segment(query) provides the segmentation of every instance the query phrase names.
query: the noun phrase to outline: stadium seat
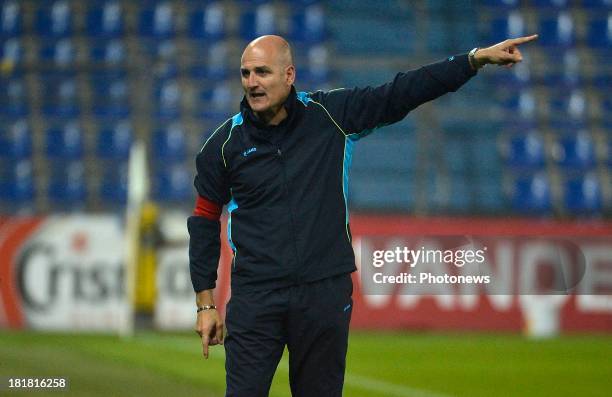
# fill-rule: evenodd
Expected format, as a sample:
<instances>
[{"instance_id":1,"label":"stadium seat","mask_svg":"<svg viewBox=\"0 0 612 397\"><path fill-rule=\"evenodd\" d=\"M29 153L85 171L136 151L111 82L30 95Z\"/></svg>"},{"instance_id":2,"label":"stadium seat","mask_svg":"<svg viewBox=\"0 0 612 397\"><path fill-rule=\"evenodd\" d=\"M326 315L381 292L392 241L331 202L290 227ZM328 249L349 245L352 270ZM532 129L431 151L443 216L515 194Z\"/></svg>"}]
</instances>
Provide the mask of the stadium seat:
<instances>
[{"instance_id":1,"label":"stadium seat","mask_svg":"<svg viewBox=\"0 0 612 397\"><path fill-rule=\"evenodd\" d=\"M63 69L64 70L73 68L75 66L76 52L73 42L69 39L63 39L56 41L47 41L42 45L40 55L41 60L45 61L46 65L51 65L59 69Z\"/></svg>"},{"instance_id":2,"label":"stadium seat","mask_svg":"<svg viewBox=\"0 0 612 397\"><path fill-rule=\"evenodd\" d=\"M185 160L187 153L187 138L183 126L178 123L172 123L159 130L154 133L152 144L153 144L153 151L156 161L159 161L160 166L169 162L179 162Z\"/></svg>"},{"instance_id":3,"label":"stadium seat","mask_svg":"<svg viewBox=\"0 0 612 397\"><path fill-rule=\"evenodd\" d=\"M510 37L520 37L525 35L526 30L524 17L520 11L513 11L506 16L497 19L493 19L491 23L490 34L490 38L491 42L496 43L504 40Z\"/></svg>"},{"instance_id":4,"label":"stadium seat","mask_svg":"<svg viewBox=\"0 0 612 397\"><path fill-rule=\"evenodd\" d=\"M36 192L34 179L32 162L29 160L22 160L15 163L5 166L0 169L0 199L19 207L26 205L31 204L35 197Z\"/></svg>"},{"instance_id":5,"label":"stadium seat","mask_svg":"<svg viewBox=\"0 0 612 397\"><path fill-rule=\"evenodd\" d=\"M101 158L115 160L127 160L129 156L130 151L133 140L133 130L130 122L124 120L109 126L105 126L98 132L97 143L97 155Z\"/></svg>"},{"instance_id":6,"label":"stadium seat","mask_svg":"<svg viewBox=\"0 0 612 397\"><path fill-rule=\"evenodd\" d=\"M471 181L470 183L474 183L474 207L477 212L489 214L499 213L506 209L506 203L504 199L501 177L493 176L483 176Z\"/></svg>"},{"instance_id":7,"label":"stadium seat","mask_svg":"<svg viewBox=\"0 0 612 397\"><path fill-rule=\"evenodd\" d=\"M75 121L69 121L69 122L52 127L46 130L46 153L51 159L66 160L78 160L82 158L83 154L83 135L80 125Z\"/></svg>"},{"instance_id":8,"label":"stadium seat","mask_svg":"<svg viewBox=\"0 0 612 397\"><path fill-rule=\"evenodd\" d=\"M583 91L579 89L576 89L566 93L562 91L557 95L553 95L550 102L551 110L558 116L566 116L575 120L583 120L587 115L587 105L586 98Z\"/></svg>"},{"instance_id":9,"label":"stadium seat","mask_svg":"<svg viewBox=\"0 0 612 397\"><path fill-rule=\"evenodd\" d=\"M5 66L3 71L5 75L8 74L8 67L14 69L22 64L24 53L22 44L19 38L10 38L4 41L0 41L0 60Z\"/></svg>"},{"instance_id":10,"label":"stadium seat","mask_svg":"<svg viewBox=\"0 0 612 397\"><path fill-rule=\"evenodd\" d=\"M21 35L23 31L23 11L18 1L3 1L0 12L0 37L4 38L7 37L13 37Z\"/></svg>"},{"instance_id":11,"label":"stadium seat","mask_svg":"<svg viewBox=\"0 0 612 397\"><path fill-rule=\"evenodd\" d=\"M183 204L190 201L194 196L193 181L193 177L190 171L184 166L180 164L170 165L165 165L160 167L157 171L154 183L153 195L156 200L165 203L172 203Z\"/></svg>"},{"instance_id":12,"label":"stadium seat","mask_svg":"<svg viewBox=\"0 0 612 397\"><path fill-rule=\"evenodd\" d=\"M568 8L571 4L570 0L532 0L533 7L534 6L540 8L548 8L563 9Z\"/></svg>"},{"instance_id":13,"label":"stadium seat","mask_svg":"<svg viewBox=\"0 0 612 397\"><path fill-rule=\"evenodd\" d=\"M574 22L570 14L566 12L562 12L552 18L546 17L541 20L540 19L538 44L543 46L552 47L572 47L575 43L575 27Z\"/></svg>"},{"instance_id":14,"label":"stadium seat","mask_svg":"<svg viewBox=\"0 0 612 397\"><path fill-rule=\"evenodd\" d=\"M536 131L530 131L524 135L515 135L510 137L508 146L507 161L510 166L520 168L542 168L545 164L545 157L544 142L542 136Z\"/></svg>"},{"instance_id":15,"label":"stadium seat","mask_svg":"<svg viewBox=\"0 0 612 397\"><path fill-rule=\"evenodd\" d=\"M53 78L49 79L45 79L43 85L43 107L42 105L43 114L48 117L73 118L78 116L80 112L77 82L75 78Z\"/></svg>"},{"instance_id":16,"label":"stadium seat","mask_svg":"<svg viewBox=\"0 0 612 397\"><path fill-rule=\"evenodd\" d=\"M106 207L112 207L123 206L127 201L128 169L127 164L123 163L116 166L107 168L103 174L99 190L99 196L101 200Z\"/></svg>"},{"instance_id":17,"label":"stadium seat","mask_svg":"<svg viewBox=\"0 0 612 397\"><path fill-rule=\"evenodd\" d=\"M70 6L70 2L66 0L58 0L47 4L42 5L37 11L36 18L36 31L39 36L46 38L64 38L73 34L73 14Z\"/></svg>"},{"instance_id":18,"label":"stadium seat","mask_svg":"<svg viewBox=\"0 0 612 397\"><path fill-rule=\"evenodd\" d=\"M512 195L512 204L514 209L521 213L541 214L543 215L548 213L552 210L551 193L551 187L548 177L543 173L537 173L530 176L517 178L514 183Z\"/></svg>"},{"instance_id":19,"label":"stadium seat","mask_svg":"<svg viewBox=\"0 0 612 397\"><path fill-rule=\"evenodd\" d=\"M612 12L609 8L609 12L606 19L593 18L589 23L587 37L587 42L589 46L597 48L606 49L612 48Z\"/></svg>"},{"instance_id":20,"label":"stadium seat","mask_svg":"<svg viewBox=\"0 0 612 397\"><path fill-rule=\"evenodd\" d=\"M90 46L90 58L93 63L109 68L121 67L125 65L126 61L126 50L125 45L121 39L114 39L112 40L103 40L93 41Z\"/></svg>"},{"instance_id":21,"label":"stadium seat","mask_svg":"<svg viewBox=\"0 0 612 397\"><path fill-rule=\"evenodd\" d=\"M596 213L602 209L602 190L601 183L594 173L589 173L585 175L566 180L564 186L564 191L565 205L567 210L573 213L579 214L584 213Z\"/></svg>"},{"instance_id":22,"label":"stadium seat","mask_svg":"<svg viewBox=\"0 0 612 397\"><path fill-rule=\"evenodd\" d=\"M109 0L95 5L88 10L87 15L87 32L90 37L101 38L101 37L112 38L120 36L124 34L124 11L121 2L113 0Z\"/></svg>"},{"instance_id":23,"label":"stadium seat","mask_svg":"<svg viewBox=\"0 0 612 397\"><path fill-rule=\"evenodd\" d=\"M353 151L352 168L355 173L362 172L383 172L381 173L405 172L413 170L416 164L415 138L414 134L409 133L397 136L387 136L384 131L380 130L373 133L355 143Z\"/></svg>"},{"instance_id":24,"label":"stadium seat","mask_svg":"<svg viewBox=\"0 0 612 397\"><path fill-rule=\"evenodd\" d=\"M528 89L521 90L518 94L511 97L505 102L504 106L507 114L512 115L514 119L517 116L525 120L534 119L536 115L536 102L535 97L531 89L527 88Z\"/></svg>"},{"instance_id":25,"label":"stadium seat","mask_svg":"<svg viewBox=\"0 0 612 397\"><path fill-rule=\"evenodd\" d=\"M415 194L414 179L411 174L407 173L398 175L382 175L379 173L361 173L353 172L350 177L347 195L351 208L359 210L373 210L373 209L385 211L398 210L409 210L413 208L415 199Z\"/></svg>"},{"instance_id":26,"label":"stadium seat","mask_svg":"<svg viewBox=\"0 0 612 397\"><path fill-rule=\"evenodd\" d=\"M299 43L316 44L326 40L326 33L325 15L323 6L319 4L313 4L303 8L299 7L293 11L291 18L289 38L292 42Z\"/></svg>"},{"instance_id":27,"label":"stadium seat","mask_svg":"<svg viewBox=\"0 0 612 397\"><path fill-rule=\"evenodd\" d=\"M191 72L192 77L196 79L207 79L211 81L218 81L228 79L228 60L229 56L227 43L223 41L213 43L202 52L203 58L198 59Z\"/></svg>"},{"instance_id":28,"label":"stadium seat","mask_svg":"<svg viewBox=\"0 0 612 397\"><path fill-rule=\"evenodd\" d=\"M20 160L30 158L32 155L32 135L28 123L25 119L20 119L10 124L0 126L0 157L8 158L12 160Z\"/></svg>"},{"instance_id":29,"label":"stadium seat","mask_svg":"<svg viewBox=\"0 0 612 397\"><path fill-rule=\"evenodd\" d=\"M188 33L190 38L194 39L205 40L208 42L213 42L223 40L226 36L227 12L221 2L215 1L202 8L198 8L191 14Z\"/></svg>"},{"instance_id":30,"label":"stadium seat","mask_svg":"<svg viewBox=\"0 0 612 397\"><path fill-rule=\"evenodd\" d=\"M97 75L92 82L93 106L93 113L99 117L124 118L130 114L129 91L128 83L126 79L121 77L104 75Z\"/></svg>"},{"instance_id":31,"label":"stadium seat","mask_svg":"<svg viewBox=\"0 0 612 397\"><path fill-rule=\"evenodd\" d=\"M592 9L596 11L601 10L609 10L612 6L612 2L609 0L582 0L581 4L583 7Z\"/></svg>"},{"instance_id":32,"label":"stadium seat","mask_svg":"<svg viewBox=\"0 0 612 397\"><path fill-rule=\"evenodd\" d=\"M206 85L202 90L200 95L201 99L201 103L196 112L202 117L209 119L217 119L225 117L228 113L228 110L234 106L234 99L229 81L220 81L220 82L211 86Z\"/></svg>"},{"instance_id":33,"label":"stadium seat","mask_svg":"<svg viewBox=\"0 0 612 397\"><path fill-rule=\"evenodd\" d=\"M506 9L515 8L519 6L521 2L518 0L484 0L484 4L490 7L493 7L502 10Z\"/></svg>"},{"instance_id":34,"label":"stadium seat","mask_svg":"<svg viewBox=\"0 0 612 397\"><path fill-rule=\"evenodd\" d=\"M26 116L29 112L29 104L26 85L23 79L19 77L15 77L6 79L0 77L0 90L3 94L0 97L0 114L7 116L20 118Z\"/></svg>"},{"instance_id":35,"label":"stadium seat","mask_svg":"<svg viewBox=\"0 0 612 397\"><path fill-rule=\"evenodd\" d=\"M579 66L585 62L580 57L578 52L572 48L566 51L561 51L555 50L549 54L547 62L551 65L557 66L553 67L542 76L542 83L553 89L560 89L567 90L579 88L585 82Z\"/></svg>"},{"instance_id":36,"label":"stadium seat","mask_svg":"<svg viewBox=\"0 0 612 397\"><path fill-rule=\"evenodd\" d=\"M175 119L180 115L181 109L181 98L182 94L180 84L175 80L172 79L168 80L162 80L159 84L156 90L156 116L163 119Z\"/></svg>"},{"instance_id":37,"label":"stadium seat","mask_svg":"<svg viewBox=\"0 0 612 397\"><path fill-rule=\"evenodd\" d=\"M277 16L276 9L272 3L266 3L256 6L254 10L248 10L241 15L240 22L240 36L243 40L250 41L262 35L273 34L278 34L278 28L276 24Z\"/></svg>"},{"instance_id":38,"label":"stadium seat","mask_svg":"<svg viewBox=\"0 0 612 397\"><path fill-rule=\"evenodd\" d=\"M570 169L578 169L582 170L591 168L596 164L595 151L595 147L592 138L585 130L579 132L575 135L571 135L560 138L554 145L553 150L553 157L560 166Z\"/></svg>"},{"instance_id":39,"label":"stadium seat","mask_svg":"<svg viewBox=\"0 0 612 397\"><path fill-rule=\"evenodd\" d=\"M150 4L144 3L143 8L140 13L139 20L139 32L142 36L159 39L172 38L176 32L176 16L173 3L169 1L161 1Z\"/></svg>"},{"instance_id":40,"label":"stadium seat","mask_svg":"<svg viewBox=\"0 0 612 397\"><path fill-rule=\"evenodd\" d=\"M76 210L83 210L88 193L84 165L80 162L71 162L62 167L54 167L53 171L49 180L48 189L47 193L50 201L55 208L69 211Z\"/></svg>"}]
</instances>

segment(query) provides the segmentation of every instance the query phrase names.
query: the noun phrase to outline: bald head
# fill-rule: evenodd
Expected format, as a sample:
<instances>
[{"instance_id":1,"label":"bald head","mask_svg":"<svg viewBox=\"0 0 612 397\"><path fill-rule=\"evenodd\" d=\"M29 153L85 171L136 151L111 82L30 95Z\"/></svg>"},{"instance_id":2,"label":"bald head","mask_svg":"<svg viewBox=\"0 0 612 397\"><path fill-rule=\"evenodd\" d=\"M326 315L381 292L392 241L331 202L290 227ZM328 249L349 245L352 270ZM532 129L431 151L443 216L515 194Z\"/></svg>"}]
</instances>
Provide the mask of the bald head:
<instances>
[{"instance_id":1,"label":"bald head","mask_svg":"<svg viewBox=\"0 0 612 397\"><path fill-rule=\"evenodd\" d=\"M293 66L293 62L291 48L288 42L280 36L274 35L266 35L257 38L249 43L242 54L241 62L252 57L260 58L264 58L269 62L273 63L281 67Z\"/></svg>"},{"instance_id":2,"label":"bald head","mask_svg":"<svg viewBox=\"0 0 612 397\"><path fill-rule=\"evenodd\" d=\"M295 79L295 71L290 46L286 40L279 36L273 35L266 35L258 38L249 43L242 54L241 63L241 80L246 99L254 112L267 123L275 123L287 116L283 104L290 93Z\"/></svg>"}]
</instances>

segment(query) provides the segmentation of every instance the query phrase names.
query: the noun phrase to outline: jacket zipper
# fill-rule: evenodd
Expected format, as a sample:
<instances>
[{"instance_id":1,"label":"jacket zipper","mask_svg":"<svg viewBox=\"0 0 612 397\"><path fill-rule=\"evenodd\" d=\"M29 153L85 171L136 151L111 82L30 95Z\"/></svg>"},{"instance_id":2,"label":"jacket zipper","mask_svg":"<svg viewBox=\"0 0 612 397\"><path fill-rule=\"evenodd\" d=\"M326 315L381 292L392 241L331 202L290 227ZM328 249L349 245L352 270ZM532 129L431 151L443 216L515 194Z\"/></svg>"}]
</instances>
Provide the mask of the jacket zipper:
<instances>
[{"instance_id":1,"label":"jacket zipper","mask_svg":"<svg viewBox=\"0 0 612 397\"><path fill-rule=\"evenodd\" d=\"M289 192L287 180L286 169L284 159L280 147L277 147L277 155L280 161L282 170L283 178L283 183L288 202L289 211L290 215L292 236L295 258L298 269L300 263L297 246L295 220L292 208L292 204L291 199Z\"/></svg>"}]
</instances>

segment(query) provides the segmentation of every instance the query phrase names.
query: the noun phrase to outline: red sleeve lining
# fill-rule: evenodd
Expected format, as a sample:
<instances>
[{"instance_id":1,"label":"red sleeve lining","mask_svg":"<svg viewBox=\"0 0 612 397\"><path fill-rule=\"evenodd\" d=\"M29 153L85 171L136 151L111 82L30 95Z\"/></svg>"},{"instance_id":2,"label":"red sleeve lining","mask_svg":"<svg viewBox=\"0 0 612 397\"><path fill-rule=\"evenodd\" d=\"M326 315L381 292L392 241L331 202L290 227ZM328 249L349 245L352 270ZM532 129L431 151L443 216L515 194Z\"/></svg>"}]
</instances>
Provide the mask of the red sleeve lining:
<instances>
[{"instance_id":1,"label":"red sleeve lining","mask_svg":"<svg viewBox=\"0 0 612 397\"><path fill-rule=\"evenodd\" d=\"M209 200L199 195L198 195L193 213L193 215L197 216L201 216L210 220L214 221L219 220L221 215L222 207L216 203Z\"/></svg>"}]
</instances>

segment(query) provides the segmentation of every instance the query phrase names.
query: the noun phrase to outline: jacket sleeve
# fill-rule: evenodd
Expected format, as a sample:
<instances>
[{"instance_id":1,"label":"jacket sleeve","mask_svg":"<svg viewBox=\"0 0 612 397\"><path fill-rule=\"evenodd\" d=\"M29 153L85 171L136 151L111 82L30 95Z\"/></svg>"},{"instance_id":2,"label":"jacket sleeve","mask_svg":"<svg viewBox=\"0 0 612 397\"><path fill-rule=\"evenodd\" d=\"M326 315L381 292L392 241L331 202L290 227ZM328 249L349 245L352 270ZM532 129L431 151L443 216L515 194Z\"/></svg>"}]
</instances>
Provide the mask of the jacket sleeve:
<instances>
[{"instance_id":1,"label":"jacket sleeve","mask_svg":"<svg viewBox=\"0 0 612 397\"><path fill-rule=\"evenodd\" d=\"M328 92L317 92L312 95L312 100L319 101L342 128L345 134L358 134L385 125L397 122L404 118L411 110L448 92L454 92L476 74L469 63L467 54L450 57L442 61L430 64L411 71L398 73L392 81L376 87L371 87L333 90Z\"/></svg>"},{"instance_id":2,"label":"jacket sleeve","mask_svg":"<svg viewBox=\"0 0 612 397\"><path fill-rule=\"evenodd\" d=\"M220 223L219 219L212 220L202 216L193 215L188 218L188 231L190 236L189 245L189 261L191 281L195 292L215 288L217 277L217 271L220 255ZM220 145L217 144L218 137L212 136L196 157L196 165L197 173L194 182L198 195L212 202L217 204L221 207L229 201L230 194L225 164L221 155Z\"/></svg>"}]
</instances>

